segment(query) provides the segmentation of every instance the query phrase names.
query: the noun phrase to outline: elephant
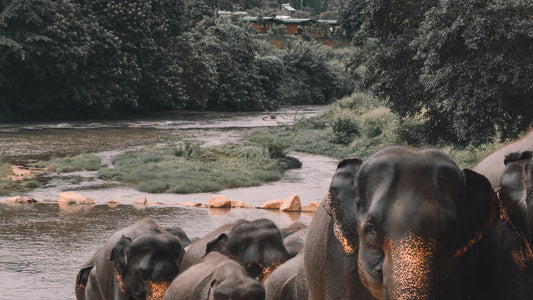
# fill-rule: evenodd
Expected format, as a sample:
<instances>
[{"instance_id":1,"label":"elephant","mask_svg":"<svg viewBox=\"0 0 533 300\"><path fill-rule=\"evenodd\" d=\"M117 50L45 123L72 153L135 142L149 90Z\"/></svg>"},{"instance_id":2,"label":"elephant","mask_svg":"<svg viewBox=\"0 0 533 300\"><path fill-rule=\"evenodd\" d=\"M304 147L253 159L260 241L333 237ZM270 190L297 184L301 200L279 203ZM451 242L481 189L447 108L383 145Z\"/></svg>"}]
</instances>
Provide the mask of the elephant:
<instances>
[{"instance_id":1,"label":"elephant","mask_svg":"<svg viewBox=\"0 0 533 300\"><path fill-rule=\"evenodd\" d=\"M295 222L288 226L280 229L283 239L283 243L289 254L291 258L297 255L303 248L304 243L307 232L307 225L300 222Z\"/></svg>"},{"instance_id":2,"label":"elephant","mask_svg":"<svg viewBox=\"0 0 533 300\"><path fill-rule=\"evenodd\" d=\"M467 169L461 170L449 156L435 149L417 149L400 146L392 146L379 151L371 156L364 162L357 158L345 159L340 162L331 182L327 197L322 202L309 227L304 249L304 264L310 299L479 299L486 286L480 271L481 257L480 242L498 218L498 200L489 182L484 176Z\"/></svg>"},{"instance_id":3,"label":"elephant","mask_svg":"<svg viewBox=\"0 0 533 300\"><path fill-rule=\"evenodd\" d=\"M158 226L152 218L145 218L114 233L79 271L76 282L76 291L77 299L161 299L171 281L178 275L181 260L184 254L184 249L179 239Z\"/></svg>"},{"instance_id":4,"label":"elephant","mask_svg":"<svg viewBox=\"0 0 533 300\"><path fill-rule=\"evenodd\" d=\"M491 229L489 238L485 245L486 260L484 273L488 274L487 278L490 288L485 299L531 299L533 294L533 195L533 152L529 151L510 152L504 159L505 170L502 175L499 194L500 202L500 219L497 225Z\"/></svg>"},{"instance_id":5,"label":"elephant","mask_svg":"<svg viewBox=\"0 0 533 300\"><path fill-rule=\"evenodd\" d=\"M184 248L190 245L192 242L185 232L184 230L179 227L169 227L164 229L169 233L173 234L175 236L179 239L181 243Z\"/></svg>"},{"instance_id":6,"label":"elephant","mask_svg":"<svg viewBox=\"0 0 533 300\"><path fill-rule=\"evenodd\" d=\"M305 275L304 264L304 256L302 251L300 253L281 265L275 270L271 274L264 283L266 294L266 300L308 300L308 288Z\"/></svg>"},{"instance_id":7,"label":"elephant","mask_svg":"<svg viewBox=\"0 0 533 300\"><path fill-rule=\"evenodd\" d=\"M265 298L265 291L263 285L249 276L241 265L221 253L215 252L210 252L204 257L199 262L182 273L171 283L162 300L182 300L195 299L224 300L228 299L241 300L261 300Z\"/></svg>"},{"instance_id":8,"label":"elephant","mask_svg":"<svg viewBox=\"0 0 533 300\"><path fill-rule=\"evenodd\" d=\"M500 180L502 175L505 168L504 161L505 157L508 153L520 151L525 150L533 151L533 130L532 130L519 140L505 146L500 149L489 155L478 163L473 169L475 171L487 177L495 191L498 192L500 185Z\"/></svg>"},{"instance_id":9,"label":"elephant","mask_svg":"<svg viewBox=\"0 0 533 300\"><path fill-rule=\"evenodd\" d=\"M240 219L233 222L224 224L201 238L197 239L185 248L185 253L182 260L180 268L182 272L186 270L200 261L206 253L207 244L211 241L215 239L219 236L223 234L229 234L233 229L236 226L243 223L248 222L247 220Z\"/></svg>"},{"instance_id":10,"label":"elephant","mask_svg":"<svg viewBox=\"0 0 533 300\"><path fill-rule=\"evenodd\" d=\"M303 229L306 229L307 227L308 226L303 223L299 222L295 222L290 225L286 227L280 229L282 236L283 239Z\"/></svg>"},{"instance_id":11,"label":"elephant","mask_svg":"<svg viewBox=\"0 0 533 300\"><path fill-rule=\"evenodd\" d=\"M302 250L304 246L307 233L307 228L303 228L298 231L284 238L283 239L283 243L288 252L290 257L294 257Z\"/></svg>"},{"instance_id":12,"label":"elephant","mask_svg":"<svg viewBox=\"0 0 533 300\"><path fill-rule=\"evenodd\" d=\"M284 246L279 228L271 221L267 219L260 219L252 221L238 221L236 225L233 223L226 226L224 230L219 229L203 238L192 243L187 250L184 256L184 262L187 262L187 268L195 264L195 260L209 252L216 251L221 253L236 261L242 265L251 277L260 280L264 280L277 266L290 259L289 253Z\"/></svg>"}]
</instances>

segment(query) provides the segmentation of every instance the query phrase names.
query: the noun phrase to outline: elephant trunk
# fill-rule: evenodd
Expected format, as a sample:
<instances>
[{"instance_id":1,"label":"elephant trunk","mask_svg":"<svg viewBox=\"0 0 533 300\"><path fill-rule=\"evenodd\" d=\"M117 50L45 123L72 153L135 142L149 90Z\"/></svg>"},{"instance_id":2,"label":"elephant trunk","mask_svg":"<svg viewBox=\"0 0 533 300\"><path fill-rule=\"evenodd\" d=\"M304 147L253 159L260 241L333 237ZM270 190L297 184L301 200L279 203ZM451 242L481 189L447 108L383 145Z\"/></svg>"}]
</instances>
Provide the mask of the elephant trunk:
<instances>
[{"instance_id":1,"label":"elephant trunk","mask_svg":"<svg viewBox=\"0 0 533 300\"><path fill-rule=\"evenodd\" d=\"M147 283L147 291L148 291L146 299L149 300L159 300L163 299L163 297L171 282L172 281L167 281L155 282L151 281Z\"/></svg>"},{"instance_id":2,"label":"elephant trunk","mask_svg":"<svg viewBox=\"0 0 533 300\"><path fill-rule=\"evenodd\" d=\"M389 242L390 259L386 272L390 272L387 281L390 280L386 286L387 299L408 300L426 300L434 298L434 271L436 244L435 239L426 239L415 233L410 233L402 239Z\"/></svg>"}]
</instances>

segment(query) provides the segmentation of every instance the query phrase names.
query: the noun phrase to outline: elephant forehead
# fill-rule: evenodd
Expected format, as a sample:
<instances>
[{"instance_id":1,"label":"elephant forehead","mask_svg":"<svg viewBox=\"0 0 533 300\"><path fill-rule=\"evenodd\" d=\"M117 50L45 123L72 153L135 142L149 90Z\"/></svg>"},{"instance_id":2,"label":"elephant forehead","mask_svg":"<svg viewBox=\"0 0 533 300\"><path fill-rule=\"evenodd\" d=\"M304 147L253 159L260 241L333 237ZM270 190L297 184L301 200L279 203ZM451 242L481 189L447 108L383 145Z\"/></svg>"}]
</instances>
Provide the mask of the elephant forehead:
<instances>
[{"instance_id":1,"label":"elephant forehead","mask_svg":"<svg viewBox=\"0 0 533 300\"><path fill-rule=\"evenodd\" d=\"M168 234L145 234L133 240L130 246L128 251L130 255L134 255L138 253L149 252L167 252L169 251L179 253L178 249L182 249L179 239L172 235Z\"/></svg>"},{"instance_id":2,"label":"elephant forehead","mask_svg":"<svg viewBox=\"0 0 533 300\"><path fill-rule=\"evenodd\" d=\"M275 224L271 223L261 224L246 223L241 225L236 226L229 236L229 242L239 242L243 240L253 240L272 239L276 239L281 241L281 232Z\"/></svg>"},{"instance_id":3,"label":"elephant forehead","mask_svg":"<svg viewBox=\"0 0 533 300\"><path fill-rule=\"evenodd\" d=\"M438 203L445 208L455 209L455 202L462 197L464 190L464 176L462 172L456 165L446 161L428 161L407 157L380 158L372 161L359 172L358 185L359 201L363 210L379 210L396 205L402 207L418 206L424 203Z\"/></svg>"}]
</instances>

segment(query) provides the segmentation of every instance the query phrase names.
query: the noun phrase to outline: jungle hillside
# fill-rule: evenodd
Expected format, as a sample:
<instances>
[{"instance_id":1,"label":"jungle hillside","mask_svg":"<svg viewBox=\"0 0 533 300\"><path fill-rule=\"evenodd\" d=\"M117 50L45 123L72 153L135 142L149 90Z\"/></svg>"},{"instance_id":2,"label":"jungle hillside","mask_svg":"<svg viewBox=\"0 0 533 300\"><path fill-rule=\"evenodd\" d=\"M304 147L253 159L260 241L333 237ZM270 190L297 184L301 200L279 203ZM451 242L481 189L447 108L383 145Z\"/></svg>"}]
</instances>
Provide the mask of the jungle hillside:
<instances>
[{"instance_id":1,"label":"jungle hillside","mask_svg":"<svg viewBox=\"0 0 533 300\"><path fill-rule=\"evenodd\" d=\"M504 1L428 0L409 2L393 0L382 1L312 0L288 1L296 12L281 11L281 1L249 0L162 0L112 1L94 0L7 0L0 3L0 122L24 120L105 117L183 109L206 110L273 110L281 104L327 104L356 92L377 99L409 133L406 138L418 143L449 144L464 146L514 138L528 129L533 116L533 2L517 0ZM335 37L318 24L297 36L284 34L283 27L260 35L238 14L221 15L223 11L243 11L259 19L285 14L298 18L337 20Z\"/></svg>"}]
</instances>

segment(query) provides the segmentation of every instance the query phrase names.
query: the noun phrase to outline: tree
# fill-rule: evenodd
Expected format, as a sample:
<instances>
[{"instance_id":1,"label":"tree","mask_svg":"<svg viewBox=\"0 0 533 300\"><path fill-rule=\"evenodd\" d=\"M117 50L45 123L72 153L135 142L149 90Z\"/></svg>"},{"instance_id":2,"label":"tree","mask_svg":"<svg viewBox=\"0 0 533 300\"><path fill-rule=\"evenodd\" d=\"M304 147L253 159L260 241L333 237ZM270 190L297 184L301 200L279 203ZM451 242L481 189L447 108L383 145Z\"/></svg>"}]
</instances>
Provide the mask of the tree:
<instances>
[{"instance_id":1,"label":"tree","mask_svg":"<svg viewBox=\"0 0 533 300\"><path fill-rule=\"evenodd\" d=\"M375 38L379 42L377 47L369 48L373 51L369 53L358 53L364 57L356 57L355 61L366 64L367 71L363 79L363 87L379 98L387 100L393 110L401 115L406 115L418 112L421 108L419 101L425 97L423 88L418 81L422 66L420 62L414 59L416 51L409 45L416 35L418 26L423 19L425 12L435 4L437 0L428 0L413 2L408 2L397 0L387 0L383 1L367 1L364 21L358 35L353 38L356 45L362 46L367 38Z\"/></svg>"},{"instance_id":2,"label":"tree","mask_svg":"<svg viewBox=\"0 0 533 300\"><path fill-rule=\"evenodd\" d=\"M356 0L352 1L348 1L345 7L339 7L339 22L341 26L346 32L347 35L352 36L357 31L358 31L362 24L364 19L363 11L366 6L365 4L366 2L362 0Z\"/></svg>"},{"instance_id":3,"label":"tree","mask_svg":"<svg viewBox=\"0 0 533 300\"><path fill-rule=\"evenodd\" d=\"M325 104L330 102L337 96L338 84L338 80L327 64L328 49L323 45L315 43L301 42L291 44L287 51L283 57L287 70L286 72L287 76L283 94L281 100L282 103L299 104Z\"/></svg>"},{"instance_id":4,"label":"tree","mask_svg":"<svg viewBox=\"0 0 533 300\"><path fill-rule=\"evenodd\" d=\"M385 1L369 1L365 13L365 20L356 39L359 43L370 37L378 40L380 45L365 57L355 57L355 61L364 62L367 68L363 86L380 98L387 100L390 107L402 116L412 116L423 111L428 120L425 125L426 141L433 143L441 141L459 144L480 144L496 134L495 125L500 129L503 138L513 137L531 121L531 106L527 103L531 98L531 85L528 77L532 70L531 56L533 32L531 13L533 3L519 0L507 1L470 1L462 0L436 1L431 0L412 2L389 0Z\"/></svg>"},{"instance_id":5,"label":"tree","mask_svg":"<svg viewBox=\"0 0 533 300\"><path fill-rule=\"evenodd\" d=\"M423 64L420 81L429 97L425 105L433 119L448 119L447 130L452 132L460 143L481 143L496 133L495 124L504 138L513 138L528 126L533 119L533 86L531 76L533 72L533 1L502 1L492 0L456 1L443 1L429 11L421 25L417 36L412 43L417 52L416 58Z\"/></svg>"},{"instance_id":6,"label":"tree","mask_svg":"<svg viewBox=\"0 0 533 300\"><path fill-rule=\"evenodd\" d=\"M207 103L208 109L223 110L261 110L269 107L270 103L265 96L254 59L255 55L252 41L245 28L233 24L229 18L223 16L216 19L205 19L197 25L193 32L196 40L195 47L201 51L207 59L213 62L214 70L218 79L216 86Z\"/></svg>"},{"instance_id":7,"label":"tree","mask_svg":"<svg viewBox=\"0 0 533 300\"><path fill-rule=\"evenodd\" d=\"M118 84L128 82L130 76L134 78L136 70L122 64L120 54L116 47L117 41L105 39L106 33L81 12L78 6L67 0L56 1L36 0L13 0L6 4L0 15L0 88L0 95L2 106L2 111L14 114L58 114L68 113L72 116L93 111L97 108L108 108L119 103L123 105L133 105L135 98L129 98L130 93ZM113 58L119 58L118 62L112 62L110 68L99 70L93 66L98 65L101 53ZM111 75L110 80L101 85L98 72L103 72L102 76ZM123 69L125 74L109 74Z\"/></svg>"},{"instance_id":8,"label":"tree","mask_svg":"<svg viewBox=\"0 0 533 300\"><path fill-rule=\"evenodd\" d=\"M213 17L213 12L206 3L205 1L201 0L185 0L184 3L185 10L184 15L185 17L184 22L184 26L186 31L190 31L196 24L206 17Z\"/></svg>"},{"instance_id":9,"label":"tree","mask_svg":"<svg viewBox=\"0 0 533 300\"><path fill-rule=\"evenodd\" d=\"M185 29L183 23L185 11L183 1L179 0L165 0L161 1L151 0L130 1L110 0L95 0L86 2L91 11L97 16L99 24L116 35L121 42L121 50L126 53L127 61L137 65L140 71L140 77L134 90L138 101L137 110L145 111L182 108L186 106L188 99L181 75L182 69L177 61L172 59L173 54L168 52L174 37L180 34Z\"/></svg>"}]
</instances>

